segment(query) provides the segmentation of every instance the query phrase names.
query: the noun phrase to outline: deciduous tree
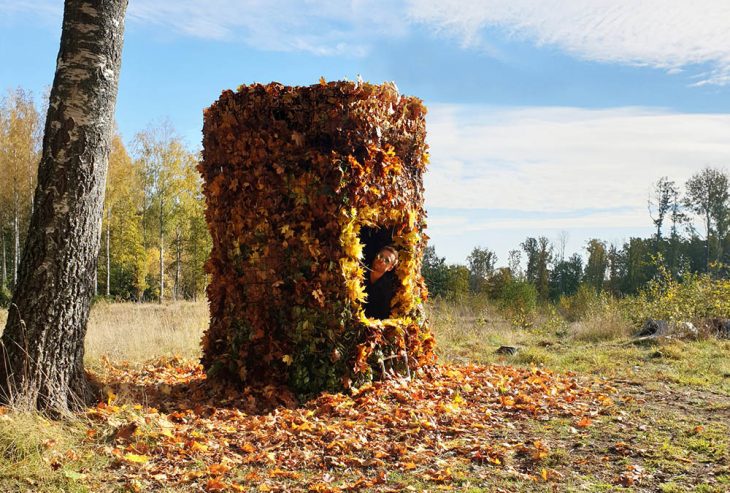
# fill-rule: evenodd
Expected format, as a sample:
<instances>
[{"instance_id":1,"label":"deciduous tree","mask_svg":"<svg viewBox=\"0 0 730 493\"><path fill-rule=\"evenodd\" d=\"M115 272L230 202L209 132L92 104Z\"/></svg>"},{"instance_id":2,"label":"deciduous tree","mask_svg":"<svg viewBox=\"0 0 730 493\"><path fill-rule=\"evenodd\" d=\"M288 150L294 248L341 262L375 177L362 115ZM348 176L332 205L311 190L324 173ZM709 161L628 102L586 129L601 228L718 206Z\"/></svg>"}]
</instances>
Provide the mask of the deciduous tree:
<instances>
[{"instance_id":1,"label":"deciduous tree","mask_svg":"<svg viewBox=\"0 0 730 493\"><path fill-rule=\"evenodd\" d=\"M57 413L64 413L83 404L94 395L83 369L84 342L100 240L100 232L108 158L112 137L112 126L120 70L126 0L65 0L61 43L46 122L34 209L19 271L19 275L1 344L3 364L0 368L0 390L3 398L21 406Z\"/></svg>"},{"instance_id":2,"label":"deciduous tree","mask_svg":"<svg viewBox=\"0 0 730 493\"><path fill-rule=\"evenodd\" d=\"M587 244L586 249L588 253L588 258L585 269L584 278L585 282L599 292L603 290L603 287L609 265L608 258L608 254L605 242L598 239L590 239Z\"/></svg>"},{"instance_id":3,"label":"deciduous tree","mask_svg":"<svg viewBox=\"0 0 730 493\"><path fill-rule=\"evenodd\" d=\"M0 228L5 229L6 222L10 222L12 253L12 284L16 285L21 252L21 246L33 206L33 198L39 158L40 138L40 118L32 97L28 92L18 88L8 93L0 106L0 174L3 178L0 182L0 208L3 209Z\"/></svg>"},{"instance_id":4,"label":"deciduous tree","mask_svg":"<svg viewBox=\"0 0 730 493\"><path fill-rule=\"evenodd\" d=\"M481 292L486 288L487 282L494 269L497 259L496 254L487 248L479 247L475 247L471 252L467 258L467 262L470 273L470 286L473 292Z\"/></svg>"},{"instance_id":5,"label":"deciduous tree","mask_svg":"<svg viewBox=\"0 0 730 493\"><path fill-rule=\"evenodd\" d=\"M157 239L156 246L158 257L158 271L157 298L161 303L165 296L166 276L166 237L175 216L181 214L180 202L183 198L186 178L194 168L196 160L193 154L187 151L172 127L168 122L155 127L151 127L135 136L135 145L137 156L136 164L140 173L144 194L142 213L143 229L143 240L146 250L152 246L152 231L154 231Z\"/></svg>"},{"instance_id":6,"label":"deciduous tree","mask_svg":"<svg viewBox=\"0 0 730 493\"><path fill-rule=\"evenodd\" d=\"M708 271L711 258L720 259L722 255L722 241L727 233L729 221L729 213L728 200L729 196L728 185L728 175L723 171L707 167L691 177L686 184L686 197L685 204L690 210L702 218L705 228L706 267ZM711 245L714 236L715 243L714 255L711 255Z\"/></svg>"},{"instance_id":7,"label":"deciduous tree","mask_svg":"<svg viewBox=\"0 0 730 493\"><path fill-rule=\"evenodd\" d=\"M537 239L529 237L520 245L527 256L527 264L526 275L527 281L533 284L536 288L540 300L544 301L548 299L549 291L549 266L552 260L553 250L551 243L546 237L540 237Z\"/></svg>"}]
</instances>

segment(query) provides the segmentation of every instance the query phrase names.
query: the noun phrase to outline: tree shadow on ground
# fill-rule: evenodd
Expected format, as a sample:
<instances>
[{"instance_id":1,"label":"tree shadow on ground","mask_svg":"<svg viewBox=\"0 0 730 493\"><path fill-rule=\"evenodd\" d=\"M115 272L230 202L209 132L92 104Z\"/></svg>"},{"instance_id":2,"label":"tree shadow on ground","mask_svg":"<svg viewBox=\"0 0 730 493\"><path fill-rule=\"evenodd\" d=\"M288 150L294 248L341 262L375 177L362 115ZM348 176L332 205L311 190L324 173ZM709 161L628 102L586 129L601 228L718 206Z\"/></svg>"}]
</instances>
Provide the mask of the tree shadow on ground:
<instances>
[{"instance_id":1,"label":"tree shadow on ground","mask_svg":"<svg viewBox=\"0 0 730 493\"><path fill-rule=\"evenodd\" d=\"M297 408L301 403L288 388L273 385L255 386L236 386L208 379L201 366L195 362L174 357L156 359L141 367L128 364L104 362L101 371L89 371L89 378L101 391L102 400L113 401L118 404L140 405L155 408L165 413L172 414L192 410L198 415L203 416L207 413L214 413L216 409L234 409L249 414L267 414L278 408Z\"/></svg>"}]
</instances>

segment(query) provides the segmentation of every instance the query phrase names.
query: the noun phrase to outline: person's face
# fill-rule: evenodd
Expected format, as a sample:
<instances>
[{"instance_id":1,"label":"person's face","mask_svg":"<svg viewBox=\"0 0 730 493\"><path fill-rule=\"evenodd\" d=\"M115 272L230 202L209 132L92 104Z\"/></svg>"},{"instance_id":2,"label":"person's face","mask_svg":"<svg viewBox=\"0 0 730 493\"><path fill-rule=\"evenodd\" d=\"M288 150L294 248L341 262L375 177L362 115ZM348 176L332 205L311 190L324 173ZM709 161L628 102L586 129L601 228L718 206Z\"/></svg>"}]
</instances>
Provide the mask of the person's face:
<instances>
[{"instance_id":1,"label":"person's face","mask_svg":"<svg viewBox=\"0 0 730 493\"><path fill-rule=\"evenodd\" d=\"M391 270L395 267L396 257L394 253L388 250L381 250L377 255L373 263L373 270L382 273L387 272Z\"/></svg>"}]
</instances>

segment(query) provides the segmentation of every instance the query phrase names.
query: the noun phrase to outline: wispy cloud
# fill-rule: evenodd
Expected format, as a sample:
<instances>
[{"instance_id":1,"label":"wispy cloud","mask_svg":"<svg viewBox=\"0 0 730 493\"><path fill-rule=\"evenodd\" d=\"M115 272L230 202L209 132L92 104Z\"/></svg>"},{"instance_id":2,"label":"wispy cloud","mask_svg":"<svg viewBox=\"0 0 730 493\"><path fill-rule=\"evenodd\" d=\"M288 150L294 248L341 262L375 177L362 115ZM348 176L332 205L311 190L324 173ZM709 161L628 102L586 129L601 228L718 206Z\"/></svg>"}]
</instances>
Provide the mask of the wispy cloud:
<instances>
[{"instance_id":1,"label":"wispy cloud","mask_svg":"<svg viewBox=\"0 0 730 493\"><path fill-rule=\"evenodd\" d=\"M681 186L694 173L706 166L730 168L730 114L689 114L633 107L596 110L562 107L503 108L469 105L431 105L428 116L429 140L431 147L431 165L426 177L426 204L429 211L429 233L441 253L454 260L463 259L474 244L484 244L496 249L501 258L529 234L555 236L562 230L570 232L572 251L579 250L589 236L620 240L628 235L651 233L651 221L646 207L653 184L662 176L668 176Z\"/></svg>"},{"instance_id":2,"label":"wispy cloud","mask_svg":"<svg viewBox=\"0 0 730 493\"><path fill-rule=\"evenodd\" d=\"M409 28L406 21L405 4L384 0L352 0L348 1L314 0L136 0L129 3L126 22L138 25L151 25L179 35L204 39L243 42L260 50L307 52L322 55L362 56L368 53L373 42L380 38L392 39L406 34ZM27 0L23 2L0 0L0 12L11 14L38 12L45 16L60 17L63 5L56 0Z\"/></svg>"},{"instance_id":3,"label":"wispy cloud","mask_svg":"<svg viewBox=\"0 0 730 493\"><path fill-rule=\"evenodd\" d=\"M472 217L461 215L445 215L435 214L428 222L429 228L439 230L441 234L457 235L488 231L503 231L512 230L534 235L543 230L564 230L589 229L593 230L622 228L626 230L637 228L645 228L651 223L645 207L637 207L629 210L619 208L612 210L592 210L584 211L564 217L560 217L548 214L532 217L512 217L490 218L490 211L478 211L482 217Z\"/></svg>"},{"instance_id":4,"label":"wispy cloud","mask_svg":"<svg viewBox=\"0 0 730 493\"><path fill-rule=\"evenodd\" d=\"M663 174L681 182L704 166L722 167L730 164L730 115L675 113L643 108L626 108L595 110L562 107L500 108L470 105L432 105L428 119L430 144L432 149L431 168L427 178L427 199L430 207L451 208L509 209L527 211L555 212L581 210L644 207L652 184Z\"/></svg>"},{"instance_id":5,"label":"wispy cloud","mask_svg":"<svg viewBox=\"0 0 730 493\"><path fill-rule=\"evenodd\" d=\"M338 54L358 55L367 52L371 41L378 36L402 36L406 28L401 20L393 16L395 9L392 2L386 0L337 2L322 0L293 1L289 0L174 0L139 0L130 5L129 17L135 21L165 26L187 35L205 38L242 40L260 49L291 51L304 51L327 55Z\"/></svg>"},{"instance_id":6,"label":"wispy cloud","mask_svg":"<svg viewBox=\"0 0 730 493\"><path fill-rule=\"evenodd\" d=\"M714 84L722 85L730 83L730 3L716 0L697 0L690 2L682 0L540 0L409 0L411 18L457 38L466 46L477 46L495 36L505 34L541 45L554 45L574 55L589 60L656 67L675 72L681 68L701 64L710 65L710 69L699 75L697 85Z\"/></svg>"},{"instance_id":7,"label":"wispy cloud","mask_svg":"<svg viewBox=\"0 0 730 493\"><path fill-rule=\"evenodd\" d=\"M582 59L661 68L673 73L693 67L696 85L730 84L730 3L718 0L591 0L348 0L134 0L129 5L128 18L131 22L155 26L181 35L209 39L241 41L259 49L282 51L301 51L324 55L364 56L379 41L407 35L416 23L455 37L465 46L482 48L495 57L494 41L505 35L537 44L554 46ZM43 16L60 16L63 4L57 0L0 0L0 12L5 14L30 13Z\"/></svg>"},{"instance_id":8,"label":"wispy cloud","mask_svg":"<svg viewBox=\"0 0 730 493\"><path fill-rule=\"evenodd\" d=\"M44 22L53 21L57 19L60 21L63 11L63 6L62 2L51 0L30 0L26 1L6 0L0 0L0 24L4 22L11 23L15 15L31 14L35 20Z\"/></svg>"}]
</instances>

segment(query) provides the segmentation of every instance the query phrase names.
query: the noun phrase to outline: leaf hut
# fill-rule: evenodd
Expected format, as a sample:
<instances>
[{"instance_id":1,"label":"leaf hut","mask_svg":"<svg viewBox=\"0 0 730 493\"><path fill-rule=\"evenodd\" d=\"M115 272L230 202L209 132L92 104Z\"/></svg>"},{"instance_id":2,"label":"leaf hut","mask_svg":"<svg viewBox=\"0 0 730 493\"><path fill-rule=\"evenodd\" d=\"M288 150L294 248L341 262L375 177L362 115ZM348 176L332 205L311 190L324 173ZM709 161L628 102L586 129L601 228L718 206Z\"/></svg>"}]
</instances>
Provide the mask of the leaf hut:
<instances>
[{"instance_id":1,"label":"leaf hut","mask_svg":"<svg viewBox=\"0 0 730 493\"><path fill-rule=\"evenodd\" d=\"M236 92L228 90L204 113L202 174L207 207L206 217L214 244L208 264L211 323L203 339L203 364L211 378L244 385L286 385L299 394L356 387L390 372L405 374L433 360L433 341L421 308L427 292L420 271L426 239L422 176L427 162L424 106L419 99L400 95L394 85L323 81L309 87L290 87L277 84L241 86ZM386 244L396 245L401 259L395 270L395 290L389 319L377 320L365 317L363 279L376 252Z\"/></svg>"}]
</instances>

